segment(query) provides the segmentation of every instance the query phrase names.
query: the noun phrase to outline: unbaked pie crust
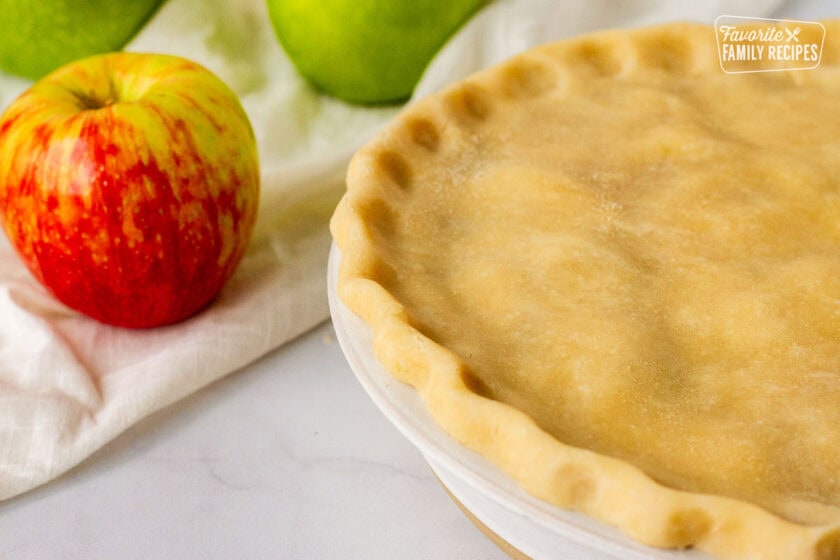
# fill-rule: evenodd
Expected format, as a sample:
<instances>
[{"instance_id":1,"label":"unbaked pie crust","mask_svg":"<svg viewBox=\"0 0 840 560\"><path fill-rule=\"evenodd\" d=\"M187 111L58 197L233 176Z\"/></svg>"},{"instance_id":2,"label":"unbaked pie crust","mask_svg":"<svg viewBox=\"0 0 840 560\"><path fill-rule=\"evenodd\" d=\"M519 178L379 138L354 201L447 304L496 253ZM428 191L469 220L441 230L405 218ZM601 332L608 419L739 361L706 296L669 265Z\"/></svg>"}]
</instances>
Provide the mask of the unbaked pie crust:
<instances>
[{"instance_id":1,"label":"unbaked pie crust","mask_svg":"<svg viewBox=\"0 0 840 560\"><path fill-rule=\"evenodd\" d=\"M345 194L330 225L342 256L338 287L341 299L373 328L376 355L394 376L418 389L435 419L460 442L488 458L535 496L613 524L638 541L661 547L696 547L726 559L840 559L840 51L838 22L828 22L822 64L818 70L728 75L720 71L713 28L688 24L594 34L537 48L412 105L352 160Z\"/></svg>"}]
</instances>

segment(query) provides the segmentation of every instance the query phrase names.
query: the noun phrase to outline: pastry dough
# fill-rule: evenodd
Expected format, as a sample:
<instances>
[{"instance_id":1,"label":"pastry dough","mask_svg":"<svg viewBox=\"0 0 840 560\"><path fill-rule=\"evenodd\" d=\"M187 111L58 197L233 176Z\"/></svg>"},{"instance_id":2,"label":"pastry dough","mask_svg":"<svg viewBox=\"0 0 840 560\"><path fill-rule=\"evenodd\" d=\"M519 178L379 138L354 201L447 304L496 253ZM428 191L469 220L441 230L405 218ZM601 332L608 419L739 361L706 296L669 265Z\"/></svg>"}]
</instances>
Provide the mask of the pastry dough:
<instances>
[{"instance_id":1,"label":"pastry dough","mask_svg":"<svg viewBox=\"0 0 840 560\"><path fill-rule=\"evenodd\" d=\"M331 229L343 254L338 287L342 300L374 328L376 355L393 375L419 389L435 419L460 442L486 456L534 495L563 507L582 510L653 546L695 546L726 559L840 559L840 108L840 24L828 21L823 60L819 70L728 75L720 71L713 28L688 24L599 33L538 48L411 106L354 158L348 176L348 190L334 216Z\"/></svg>"}]
</instances>

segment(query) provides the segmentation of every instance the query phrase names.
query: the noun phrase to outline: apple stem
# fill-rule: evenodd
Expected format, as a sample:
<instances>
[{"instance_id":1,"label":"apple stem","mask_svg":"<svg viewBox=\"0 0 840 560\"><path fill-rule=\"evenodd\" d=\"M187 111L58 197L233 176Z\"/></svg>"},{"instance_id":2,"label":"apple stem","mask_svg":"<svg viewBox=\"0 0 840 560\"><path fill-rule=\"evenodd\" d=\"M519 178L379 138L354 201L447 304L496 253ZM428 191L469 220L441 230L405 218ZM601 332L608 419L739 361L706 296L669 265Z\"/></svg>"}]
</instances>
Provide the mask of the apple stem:
<instances>
[{"instance_id":1,"label":"apple stem","mask_svg":"<svg viewBox=\"0 0 840 560\"><path fill-rule=\"evenodd\" d=\"M111 76L109 76L108 85L109 85L107 94L103 96L97 92L92 91L90 92L75 91L74 93L79 101L82 110L95 110L107 107L117 102L118 98L118 92Z\"/></svg>"}]
</instances>

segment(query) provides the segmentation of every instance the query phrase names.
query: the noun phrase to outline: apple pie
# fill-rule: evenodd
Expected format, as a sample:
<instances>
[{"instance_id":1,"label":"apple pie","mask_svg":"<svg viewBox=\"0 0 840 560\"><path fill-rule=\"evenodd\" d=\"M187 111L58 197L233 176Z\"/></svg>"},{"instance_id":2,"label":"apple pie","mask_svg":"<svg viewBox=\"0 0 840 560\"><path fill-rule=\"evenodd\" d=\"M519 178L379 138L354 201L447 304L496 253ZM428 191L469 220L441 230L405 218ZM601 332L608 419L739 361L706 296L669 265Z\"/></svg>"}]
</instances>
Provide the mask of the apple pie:
<instances>
[{"instance_id":1,"label":"apple pie","mask_svg":"<svg viewBox=\"0 0 840 560\"><path fill-rule=\"evenodd\" d=\"M610 523L641 542L660 547L696 547L725 559L840 559L840 22L828 22L822 62L818 70L727 74L720 69L713 27L691 24L602 32L537 48L410 106L352 160L345 194L330 224L342 257L338 287L340 298L373 328L375 353L390 373L420 391L433 417L457 440L488 458L536 497Z\"/></svg>"}]
</instances>

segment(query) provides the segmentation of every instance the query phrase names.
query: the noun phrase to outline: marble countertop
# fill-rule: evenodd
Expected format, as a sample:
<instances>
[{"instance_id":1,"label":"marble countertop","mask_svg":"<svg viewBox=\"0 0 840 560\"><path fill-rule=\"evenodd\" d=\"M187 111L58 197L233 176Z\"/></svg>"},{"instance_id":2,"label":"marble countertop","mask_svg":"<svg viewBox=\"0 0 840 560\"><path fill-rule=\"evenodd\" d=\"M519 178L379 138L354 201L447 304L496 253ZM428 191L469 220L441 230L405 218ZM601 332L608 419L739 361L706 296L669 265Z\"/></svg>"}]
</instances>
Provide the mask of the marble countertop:
<instances>
[{"instance_id":1,"label":"marble countertop","mask_svg":"<svg viewBox=\"0 0 840 560\"><path fill-rule=\"evenodd\" d=\"M493 560L508 558L472 525L448 497L416 449L395 430L364 393L344 359L329 322L194 395L144 420L85 462L54 482L0 504L0 557L18 560L63 558L108 559L186 558L385 559L424 560L446 558Z\"/></svg>"}]
</instances>

